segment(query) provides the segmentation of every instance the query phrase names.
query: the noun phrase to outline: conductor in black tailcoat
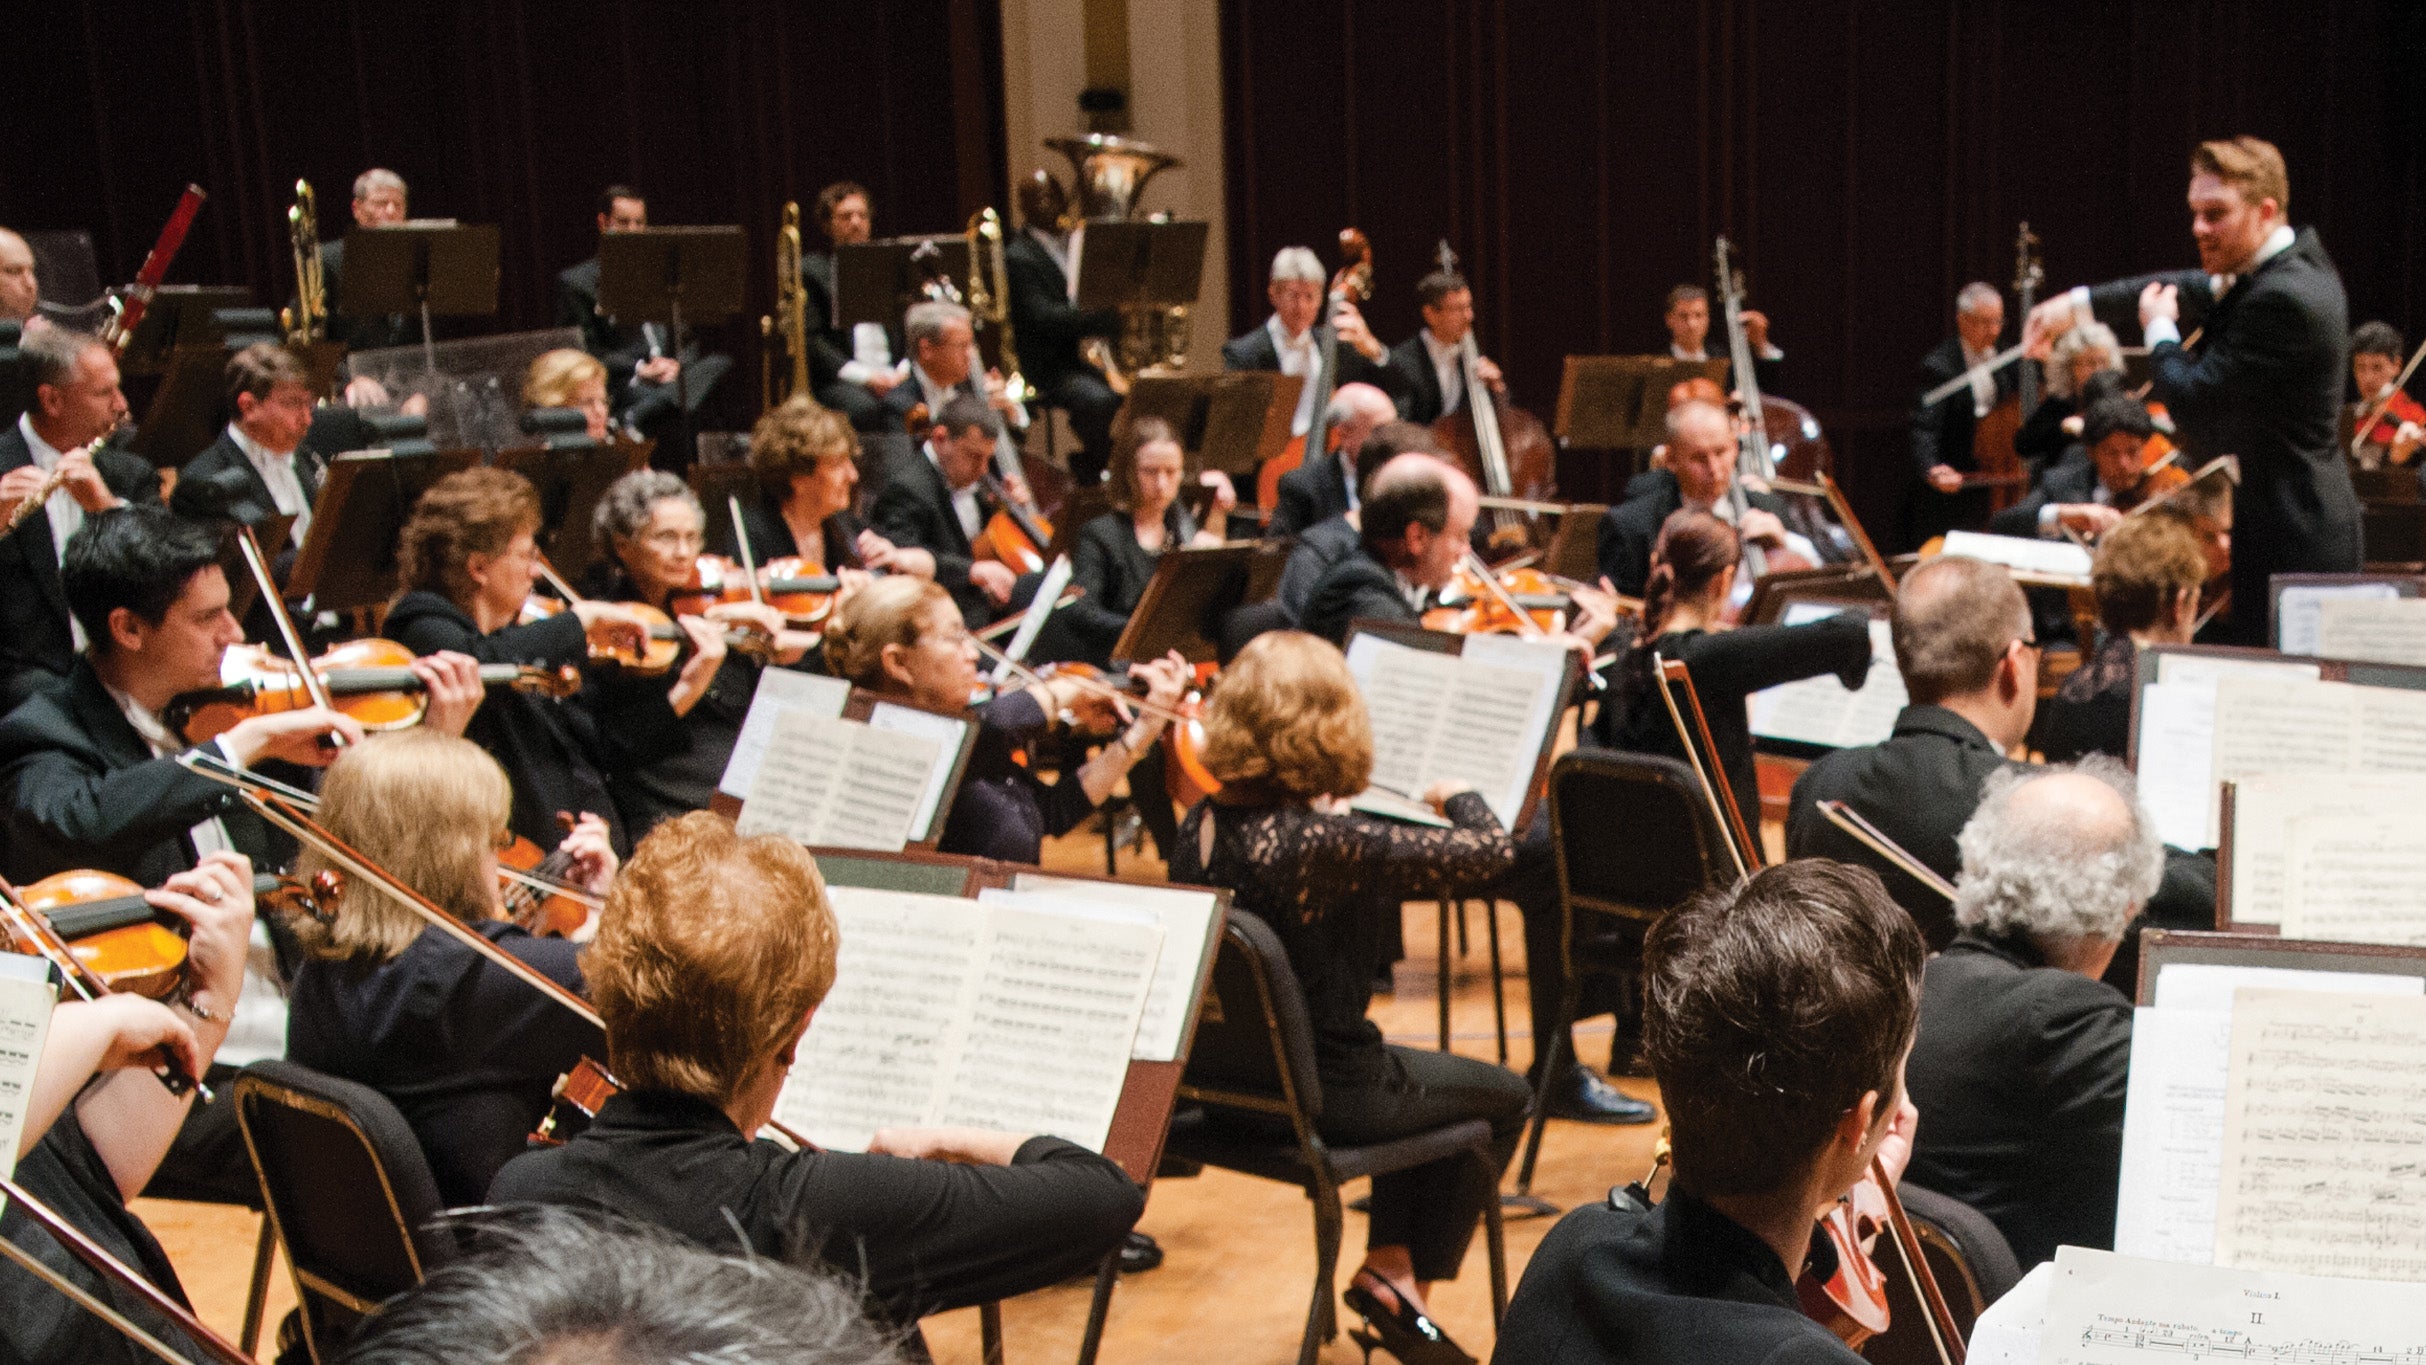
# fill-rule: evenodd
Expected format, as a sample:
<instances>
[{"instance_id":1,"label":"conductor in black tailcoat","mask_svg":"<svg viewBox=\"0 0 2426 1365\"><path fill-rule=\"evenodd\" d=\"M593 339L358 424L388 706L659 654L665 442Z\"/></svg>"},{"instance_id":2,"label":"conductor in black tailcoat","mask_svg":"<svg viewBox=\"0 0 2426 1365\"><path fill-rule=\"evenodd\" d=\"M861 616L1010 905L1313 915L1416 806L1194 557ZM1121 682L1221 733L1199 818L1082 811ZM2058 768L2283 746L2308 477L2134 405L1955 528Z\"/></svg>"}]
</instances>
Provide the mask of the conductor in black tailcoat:
<instances>
[{"instance_id":1,"label":"conductor in black tailcoat","mask_svg":"<svg viewBox=\"0 0 2426 1365\"><path fill-rule=\"evenodd\" d=\"M2118 328L2136 319L2151 350L2152 397L2166 403L2192 465L2229 453L2240 461L2231 579L2235 606L2225 637L2230 644L2265 645L2269 577L2282 572L2355 572L2362 564L2359 502L2336 440L2348 332L2346 296L2336 269L2313 228L2294 230L2287 220L2288 179L2280 151L2261 139L2244 137L2202 143L2192 155L2188 198L2201 266L2075 289L2034 309L2026 339L2042 354L2055 337L2089 315Z\"/></svg>"}]
</instances>

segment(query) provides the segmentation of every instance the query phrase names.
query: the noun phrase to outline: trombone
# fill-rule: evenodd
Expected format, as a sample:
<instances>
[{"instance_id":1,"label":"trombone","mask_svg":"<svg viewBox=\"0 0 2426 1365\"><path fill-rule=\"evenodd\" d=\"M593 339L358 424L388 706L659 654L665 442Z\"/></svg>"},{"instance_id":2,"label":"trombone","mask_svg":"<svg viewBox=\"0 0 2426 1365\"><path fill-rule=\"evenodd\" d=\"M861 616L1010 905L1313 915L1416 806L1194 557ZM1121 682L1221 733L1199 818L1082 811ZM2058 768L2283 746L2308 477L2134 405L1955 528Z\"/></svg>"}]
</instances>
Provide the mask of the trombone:
<instances>
[{"instance_id":1,"label":"trombone","mask_svg":"<svg viewBox=\"0 0 2426 1365\"><path fill-rule=\"evenodd\" d=\"M966 231L970 262L970 283L964 299L973 319L997 330L999 368L1004 376L1004 394L1021 406L1035 402L1038 392L1020 371L1010 310L1002 222L995 209L986 206L969 220Z\"/></svg>"},{"instance_id":2,"label":"trombone","mask_svg":"<svg viewBox=\"0 0 2426 1365\"><path fill-rule=\"evenodd\" d=\"M297 285L296 305L281 311L281 326L290 345L301 347L323 339L328 314L324 276L319 250L315 194L307 180L296 181L296 203L289 209L287 217Z\"/></svg>"},{"instance_id":3,"label":"trombone","mask_svg":"<svg viewBox=\"0 0 2426 1365\"><path fill-rule=\"evenodd\" d=\"M802 281L802 241L798 201L785 202L782 225L778 233L775 258L776 298L774 315L761 318L762 335L779 338L789 361L789 380L779 398L774 388L771 353L762 355L762 394L769 409L789 397L810 393L805 286Z\"/></svg>"}]
</instances>

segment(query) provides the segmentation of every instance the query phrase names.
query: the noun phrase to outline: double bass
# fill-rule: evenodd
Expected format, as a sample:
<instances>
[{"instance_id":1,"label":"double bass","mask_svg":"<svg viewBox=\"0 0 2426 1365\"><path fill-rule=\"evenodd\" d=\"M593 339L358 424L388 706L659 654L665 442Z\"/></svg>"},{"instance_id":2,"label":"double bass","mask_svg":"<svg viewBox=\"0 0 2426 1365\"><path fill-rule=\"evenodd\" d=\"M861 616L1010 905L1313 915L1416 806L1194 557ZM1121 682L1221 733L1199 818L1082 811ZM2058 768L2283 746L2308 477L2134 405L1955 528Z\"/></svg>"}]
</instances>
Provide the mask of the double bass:
<instances>
[{"instance_id":1,"label":"double bass","mask_svg":"<svg viewBox=\"0 0 2426 1365\"><path fill-rule=\"evenodd\" d=\"M1309 451L1329 451L1328 411L1338 380L1338 338L1332 318L1340 302L1362 303L1370 298L1373 286L1372 250L1368 239L1357 227L1342 228L1339 240L1343 263L1330 281L1321 317L1315 329L1315 371L1306 380L1314 388L1309 428L1294 438L1257 473L1256 504L1268 517L1277 505L1280 479L1302 465Z\"/></svg>"},{"instance_id":2,"label":"double bass","mask_svg":"<svg viewBox=\"0 0 2426 1365\"><path fill-rule=\"evenodd\" d=\"M2029 479L2014 441L2023 423L2038 404L2039 366L2026 358L2018 366L2015 391L2003 398L1973 424L1973 473L1964 476L1965 487L1986 487L1992 516L2021 500ZM2023 221L2017 233L2014 287L2019 313L2026 320L2034 306L2045 275L2036 251L2040 240Z\"/></svg>"},{"instance_id":3,"label":"double bass","mask_svg":"<svg viewBox=\"0 0 2426 1365\"><path fill-rule=\"evenodd\" d=\"M1464 400L1461 410L1443 415L1429 428L1445 454L1452 456L1488 497L1540 502L1555 501L1555 451L1547 428L1535 415L1497 400L1479 376L1480 354L1471 325L1458 345ZM1534 514L1494 506L1485 515L1486 542L1496 549L1519 550L1535 542L1538 521ZM1444 238L1435 254L1440 271L1455 274L1459 259Z\"/></svg>"}]
</instances>

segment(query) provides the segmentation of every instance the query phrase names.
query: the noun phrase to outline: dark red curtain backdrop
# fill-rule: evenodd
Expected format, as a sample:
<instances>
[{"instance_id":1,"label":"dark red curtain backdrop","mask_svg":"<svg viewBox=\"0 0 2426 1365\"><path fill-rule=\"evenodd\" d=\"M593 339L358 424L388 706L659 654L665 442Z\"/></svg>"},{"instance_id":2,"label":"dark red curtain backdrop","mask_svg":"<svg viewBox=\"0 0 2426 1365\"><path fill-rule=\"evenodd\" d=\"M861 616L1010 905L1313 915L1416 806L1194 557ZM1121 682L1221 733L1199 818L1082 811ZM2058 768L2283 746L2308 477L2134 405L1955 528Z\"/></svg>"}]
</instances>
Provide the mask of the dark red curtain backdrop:
<instances>
[{"instance_id":1,"label":"dark red curtain backdrop","mask_svg":"<svg viewBox=\"0 0 2426 1365\"><path fill-rule=\"evenodd\" d=\"M411 183L413 213L502 226L503 328L552 323L554 272L594 252L594 196L607 183L626 180L645 189L658 223L741 223L751 231L754 309L766 307L781 201L809 201L826 182L850 177L872 189L880 232L955 230L978 205L1003 202L1000 17L994 0L610 0L526 4L508 0L199 0L155 5L59 0L12 22L0 74L9 95L0 153L0 225L90 230L105 279L129 279L188 179L212 194L171 280L249 283L268 300L292 290L284 217L297 176L314 182L324 235L344 232L352 177L371 164L393 167ZM750 405L756 404L756 352L735 350L744 367Z\"/></svg>"},{"instance_id":2,"label":"dark red curtain backdrop","mask_svg":"<svg viewBox=\"0 0 2426 1365\"><path fill-rule=\"evenodd\" d=\"M1864 520L1891 538L1901 517L1905 417L1917 359L1951 329L1951 295L1974 277L2009 286L2016 221L2031 221L2057 287L2194 262L2182 200L2188 151L2199 138L2249 132L2277 141L2290 162L2293 220L2318 227L2346 277L2354 319L2387 318L2415 338L2426 325L2426 10L2394 0L2117 0L2101 3L1678 0L1659 4L1365 0L1223 0L1234 318L1260 320L1265 266L1280 245L1312 243L1329 259L1340 226L1356 223L1374 240L1380 290L1367 315L1393 343L1418 325L1411 288L1446 235L1475 281L1482 343L1507 366L1519 401L1549 418L1564 354L1657 350L1662 296L1676 282L1710 283L1712 237L1730 234L1788 358L1779 391L1819 413ZM1596 462L1569 456L1561 470L1578 495L1595 494Z\"/></svg>"}]
</instances>

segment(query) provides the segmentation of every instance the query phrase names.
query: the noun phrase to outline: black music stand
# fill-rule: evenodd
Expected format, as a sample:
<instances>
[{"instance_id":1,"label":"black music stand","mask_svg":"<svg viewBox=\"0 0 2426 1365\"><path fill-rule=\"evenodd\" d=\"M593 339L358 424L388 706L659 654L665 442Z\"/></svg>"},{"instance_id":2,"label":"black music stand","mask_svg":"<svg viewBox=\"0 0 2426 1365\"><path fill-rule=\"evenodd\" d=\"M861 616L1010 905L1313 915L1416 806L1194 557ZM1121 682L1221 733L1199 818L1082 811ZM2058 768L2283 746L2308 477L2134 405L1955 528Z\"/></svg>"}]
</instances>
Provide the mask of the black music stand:
<instances>
[{"instance_id":1,"label":"black music stand","mask_svg":"<svg viewBox=\"0 0 2426 1365\"><path fill-rule=\"evenodd\" d=\"M1289 443L1291 422L1305 379L1266 371L1228 371L1193 375L1140 375L1133 380L1128 400L1130 417L1153 416L1168 420L1186 452L1192 469L1212 469L1236 476L1251 475Z\"/></svg>"},{"instance_id":2,"label":"black music stand","mask_svg":"<svg viewBox=\"0 0 2426 1365\"><path fill-rule=\"evenodd\" d=\"M957 233L882 239L839 246L835 253L834 326L844 331L861 322L874 323L891 329L899 327L909 306L925 300L925 274L912 258L921 247L931 245L937 250L934 266L955 280L966 280L971 272L967 239Z\"/></svg>"},{"instance_id":3,"label":"black music stand","mask_svg":"<svg viewBox=\"0 0 2426 1365\"><path fill-rule=\"evenodd\" d=\"M123 353L122 370L128 378L164 373L170 366L174 348L197 345L216 347L224 343L224 330L217 326L213 316L220 311L247 308L252 300L251 290L243 286L205 285L162 285L155 292Z\"/></svg>"},{"instance_id":4,"label":"black music stand","mask_svg":"<svg viewBox=\"0 0 2426 1365\"><path fill-rule=\"evenodd\" d=\"M695 457L690 376L694 360L686 348L686 332L695 325L718 326L743 309L747 238L739 225L650 228L601 234L599 252L599 310L624 326L665 323L669 332L669 353L681 361L675 379L675 398L680 417L676 437L679 463L686 466Z\"/></svg>"},{"instance_id":5,"label":"black music stand","mask_svg":"<svg viewBox=\"0 0 2426 1365\"><path fill-rule=\"evenodd\" d=\"M1199 296L1209 224L1201 221L1092 221L1086 224L1079 253L1076 306L1092 311L1128 305L1173 306L1194 304Z\"/></svg>"},{"instance_id":6,"label":"black music stand","mask_svg":"<svg viewBox=\"0 0 2426 1365\"><path fill-rule=\"evenodd\" d=\"M420 452L360 451L340 455L330 461L315 503L313 518L285 590L294 598L312 597L315 609L347 611L385 603L397 587L397 544L400 531L419 496L442 477L478 465L481 453L472 449Z\"/></svg>"},{"instance_id":7,"label":"black music stand","mask_svg":"<svg viewBox=\"0 0 2426 1365\"><path fill-rule=\"evenodd\" d=\"M591 515L608 487L618 478L647 466L650 444L617 439L599 442L584 435L498 451L495 466L524 475L538 491L542 512L539 540L552 565L567 579L575 582L599 557L603 547L596 544L591 530Z\"/></svg>"},{"instance_id":8,"label":"black music stand","mask_svg":"<svg viewBox=\"0 0 2426 1365\"><path fill-rule=\"evenodd\" d=\"M1553 431L1568 446L1609 449L1645 449L1664 443L1668 392L1678 383L1702 377L1723 385L1727 360L1686 361L1658 355L1616 356L1566 356Z\"/></svg>"},{"instance_id":9,"label":"black music stand","mask_svg":"<svg viewBox=\"0 0 2426 1365\"><path fill-rule=\"evenodd\" d=\"M343 305L348 315L417 314L428 370L437 371L431 322L432 316L490 316L499 308L500 236L496 225L465 225L444 220L352 229L345 238Z\"/></svg>"},{"instance_id":10,"label":"black music stand","mask_svg":"<svg viewBox=\"0 0 2426 1365\"><path fill-rule=\"evenodd\" d=\"M1250 541L1219 546L1185 547L1165 551L1158 560L1154 574L1109 657L1116 662L1160 658L1175 649L1190 663L1216 662L1220 657L1221 623L1230 611L1251 601L1258 545Z\"/></svg>"}]
</instances>

